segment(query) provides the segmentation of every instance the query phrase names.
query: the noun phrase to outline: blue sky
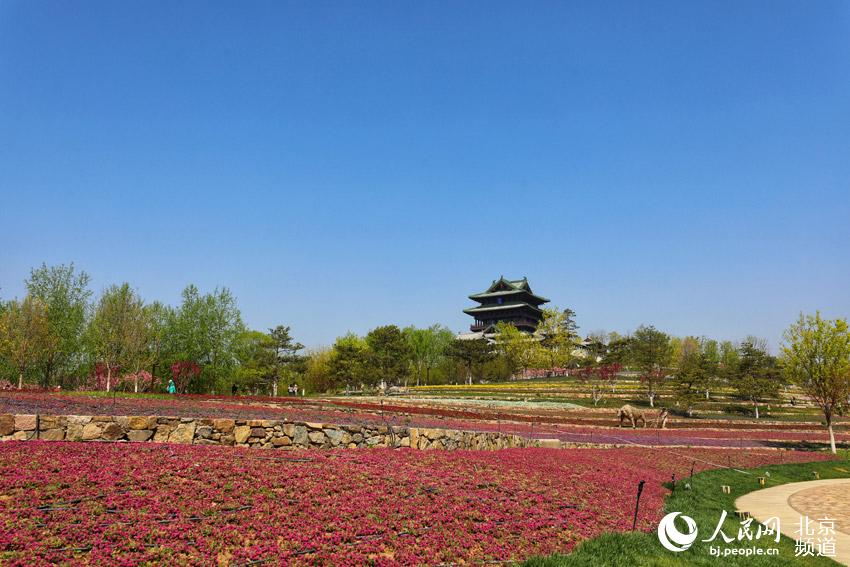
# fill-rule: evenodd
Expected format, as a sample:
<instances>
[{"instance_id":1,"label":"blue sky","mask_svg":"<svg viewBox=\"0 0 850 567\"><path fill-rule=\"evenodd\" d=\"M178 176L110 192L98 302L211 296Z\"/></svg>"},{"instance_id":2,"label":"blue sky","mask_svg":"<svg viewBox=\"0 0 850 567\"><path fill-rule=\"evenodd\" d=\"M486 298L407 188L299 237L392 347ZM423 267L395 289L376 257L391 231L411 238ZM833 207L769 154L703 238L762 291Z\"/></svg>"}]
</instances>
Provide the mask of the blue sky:
<instances>
[{"instance_id":1,"label":"blue sky","mask_svg":"<svg viewBox=\"0 0 850 567\"><path fill-rule=\"evenodd\" d=\"M112 282L129 281L146 298L176 303L185 284L231 287L248 324L257 329L287 323L303 343L320 346L349 330L364 332L379 324L469 326L467 294L482 290L497 276L528 277L535 291L577 311L581 330L630 330L649 322L673 334L738 339L752 332L775 343L799 312L820 309L830 317L850 315L850 4L843 2L627 2L619 3L385 2L52 2L0 1L0 297L18 296L31 266L71 262L91 273L96 292Z\"/></svg>"}]
</instances>

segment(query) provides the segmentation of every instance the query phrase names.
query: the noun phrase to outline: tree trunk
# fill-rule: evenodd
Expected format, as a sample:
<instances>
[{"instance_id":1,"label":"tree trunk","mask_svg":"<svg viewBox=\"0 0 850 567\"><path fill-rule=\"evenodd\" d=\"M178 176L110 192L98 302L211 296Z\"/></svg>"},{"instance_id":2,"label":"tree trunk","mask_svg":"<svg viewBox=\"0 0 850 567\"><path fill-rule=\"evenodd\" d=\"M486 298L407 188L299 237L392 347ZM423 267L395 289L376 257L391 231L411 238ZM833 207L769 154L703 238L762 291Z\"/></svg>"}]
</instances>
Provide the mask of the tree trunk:
<instances>
[{"instance_id":1,"label":"tree trunk","mask_svg":"<svg viewBox=\"0 0 850 567\"><path fill-rule=\"evenodd\" d=\"M755 412L755 419L759 419L759 406L757 402L754 402Z\"/></svg>"},{"instance_id":2,"label":"tree trunk","mask_svg":"<svg viewBox=\"0 0 850 567\"><path fill-rule=\"evenodd\" d=\"M705 399L708 400L710 399L710 396L708 388L705 392Z\"/></svg>"},{"instance_id":3,"label":"tree trunk","mask_svg":"<svg viewBox=\"0 0 850 567\"><path fill-rule=\"evenodd\" d=\"M23 371L20 371L19 374L18 386L18 390L22 390L23 384Z\"/></svg>"},{"instance_id":4,"label":"tree trunk","mask_svg":"<svg viewBox=\"0 0 850 567\"><path fill-rule=\"evenodd\" d=\"M138 370L134 375L134 393L138 393Z\"/></svg>"},{"instance_id":5,"label":"tree trunk","mask_svg":"<svg viewBox=\"0 0 850 567\"><path fill-rule=\"evenodd\" d=\"M275 379L272 384L272 388L273 396L276 397L278 396L278 381L279 380Z\"/></svg>"},{"instance_id":6,"label":"tree trunk","mask_svg":"<svg viewBox=\"0 0 850 567\"><path fill-rule=\"evenodd\" d=\"M648 394L650 406L652 408L654 408L654 400L655 394L654 392L651 392Z\"/></svg>"},{"instance_id":7,"label":"tree trunk","mask_svg":"<svg viewBox=\"0 0 850 567\"><path fill-rule=\"evenodd\" d=\"M831 453L836 454L836 446L834 433L832 424L830 419L827 426L829 434L830 443L830 447Z\"/></svg>"},{"instance_id":8,"label":"tree trunk","mask_svg":"<svg viewBox=\"0 0 850 567\"><path fill-rule=\"evenodd\" d=\"M111 368L108 364L107 367L107 374L106 391L109 392L111 387Z\"/></svg>"}]
</instances>

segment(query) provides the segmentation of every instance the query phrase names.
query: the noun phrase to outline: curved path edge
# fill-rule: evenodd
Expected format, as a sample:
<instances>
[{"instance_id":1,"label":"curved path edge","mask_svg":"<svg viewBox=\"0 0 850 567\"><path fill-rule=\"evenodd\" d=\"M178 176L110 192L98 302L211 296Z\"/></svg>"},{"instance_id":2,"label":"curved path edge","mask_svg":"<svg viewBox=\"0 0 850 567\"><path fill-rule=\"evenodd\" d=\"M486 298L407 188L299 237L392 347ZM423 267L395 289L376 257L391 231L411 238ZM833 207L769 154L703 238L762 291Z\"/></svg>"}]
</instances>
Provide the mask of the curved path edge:
<instances>
[{"instance_id":1,"label":"curved path edge","mask_svg":"<svg viewBox=\"0 0 850 567\"><path fill-rule=\"evenodd\" d=\"M843 484L850 484L850 479L824 479L811 481L789 483L752 492L739 497L735 502L736 509L750 513L757 521L762 522L769 518L778 517L780 521L780 530L782 534L796 540L796 530L800 521L801 513L789 504L789 499L796 493L813 488ZM835 544L836 554L833 559L842 564L850 566L850 534L845 532L850 531L850 526L836 526L835 535Z\"/></svg>"}]
</instances>

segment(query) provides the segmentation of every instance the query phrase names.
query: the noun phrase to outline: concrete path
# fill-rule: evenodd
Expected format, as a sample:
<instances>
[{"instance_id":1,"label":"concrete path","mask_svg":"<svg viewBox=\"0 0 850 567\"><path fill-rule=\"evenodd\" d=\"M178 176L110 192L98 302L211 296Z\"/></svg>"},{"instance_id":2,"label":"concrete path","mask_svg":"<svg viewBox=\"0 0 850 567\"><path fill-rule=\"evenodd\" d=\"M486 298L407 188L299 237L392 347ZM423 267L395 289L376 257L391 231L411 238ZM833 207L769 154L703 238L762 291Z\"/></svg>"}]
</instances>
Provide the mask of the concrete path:
<instances>
[{"instance_id":1,"label":"concrete path","mask_svg":"<svg viewBox=\"0 0 850 567\"><path fill-rule=\"evenodd\" d=\"M738 510L748 512L758 521L762 522L768 518L779 517L781 533L796 540L801 516L809 516L816 534L819 520L826 517L835 520L835 560L845 565L850 565L850 479L827 479L804 482L789 483L752 492L737 499L735 505Z\"/></svg>"}]
</instances>

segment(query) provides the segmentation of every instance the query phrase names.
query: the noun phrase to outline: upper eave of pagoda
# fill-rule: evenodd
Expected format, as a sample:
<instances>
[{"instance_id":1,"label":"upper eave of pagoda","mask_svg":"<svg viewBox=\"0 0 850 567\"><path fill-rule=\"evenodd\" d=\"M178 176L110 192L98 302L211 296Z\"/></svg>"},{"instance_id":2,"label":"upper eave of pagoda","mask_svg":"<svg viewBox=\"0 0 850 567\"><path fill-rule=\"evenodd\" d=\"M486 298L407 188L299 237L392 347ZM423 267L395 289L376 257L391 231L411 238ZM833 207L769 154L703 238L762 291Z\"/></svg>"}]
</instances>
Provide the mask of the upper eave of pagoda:
<instances>
[{"instance_id":1,"label":"upper eave of pagoda","mask_svg":"<svg viewBox=\"0 0 850 567\"><path fill-rule=\"evenodd\" d=\"M489 298L521 295L530 298L532 303L540 304L550 302L547 298L534 294L531 289L526 277L520 280L509 280L501 276L498 280L494 280L490 287L486 291L468 296L470 299L481 302Z\"/></svg>"}]
</instances>

